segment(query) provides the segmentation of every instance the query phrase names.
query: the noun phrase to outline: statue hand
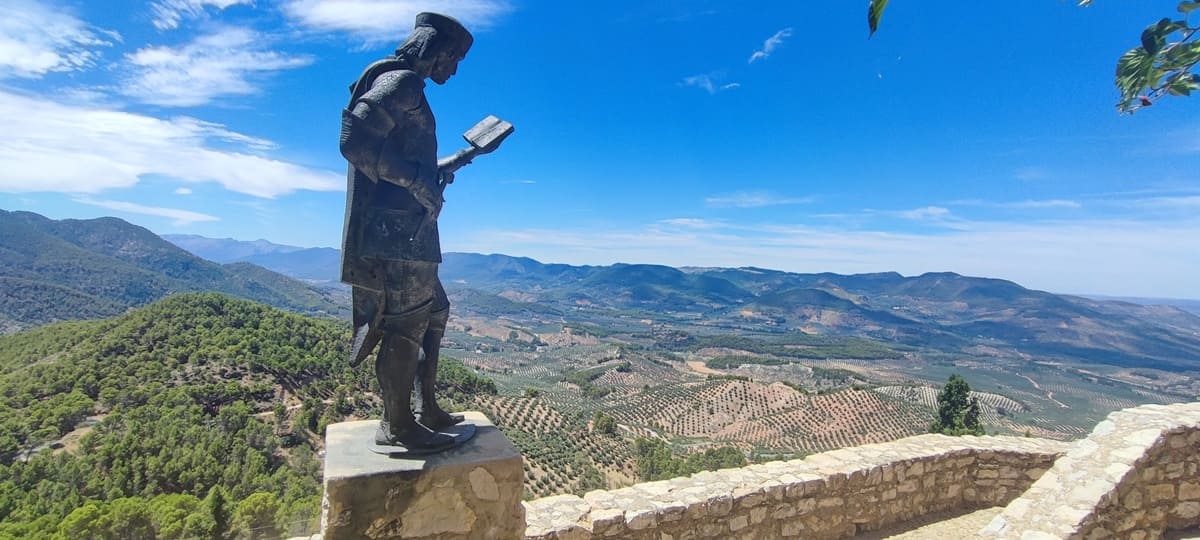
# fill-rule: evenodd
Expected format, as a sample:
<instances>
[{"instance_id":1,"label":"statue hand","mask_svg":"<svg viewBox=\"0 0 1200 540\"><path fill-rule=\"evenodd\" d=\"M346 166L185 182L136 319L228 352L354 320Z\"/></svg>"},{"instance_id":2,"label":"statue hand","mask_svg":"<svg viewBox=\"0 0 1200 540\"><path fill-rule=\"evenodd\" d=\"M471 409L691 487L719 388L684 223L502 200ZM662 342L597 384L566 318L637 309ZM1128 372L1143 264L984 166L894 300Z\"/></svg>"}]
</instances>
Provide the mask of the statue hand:
<instances>
[{"instance_id":1,"label":"statue hand","mask_svg":"<svg viewBox=\"0 0 1200 540\"><path fill-rule=\"evenodd\" d=\"M440 213L443 201L441 194L423 182L416 182L409 190L418 203L422 205L432 220L436 220Z\"/></svg>"}]
</instances>

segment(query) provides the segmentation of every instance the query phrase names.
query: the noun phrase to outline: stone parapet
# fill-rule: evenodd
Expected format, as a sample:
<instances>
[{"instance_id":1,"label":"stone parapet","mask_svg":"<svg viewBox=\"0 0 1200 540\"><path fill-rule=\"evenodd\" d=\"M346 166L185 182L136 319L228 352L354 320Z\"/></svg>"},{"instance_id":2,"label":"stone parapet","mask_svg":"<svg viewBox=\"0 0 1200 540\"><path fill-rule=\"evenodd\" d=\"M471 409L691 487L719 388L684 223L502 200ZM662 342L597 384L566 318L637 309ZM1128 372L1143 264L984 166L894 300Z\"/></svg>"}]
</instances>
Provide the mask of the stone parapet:
<instances>
[{"instance_id":1,"label":"stone parapet","mask_svg":"<svg viewBox=\"0 0 1200 540\"><path fill-rule=\"evenodd\" d=\"M1002 505L1018 496L1046 471L1067 448L1065 443L1040 439L1008 437L949 437L941 435L922 435L890 442L837 450L790 461L759 464L742 468L700 473L687 477L639 484L618 490L589 492L582 497L563 495L526 502L526 540L570 540L600 538L671 540L691 538L841 538L895 524L940 511Z\"/></svg>"},{"instance_id":2,"label":"stone parapet","mask_svg":"<svg viewBox=\"0 0 1200 540\"><path fill-rule=\"evenodd\" d=\"M1166 531L1200 526L1200 402L1172 405L1149 405L1115 412L1097 426L1087 438L1074 443L1066 454L1024 494L1010 503L981 533L986 537L1022 539L1079 538L1125 538L1137 540L1161 537Z\"/></svg>"},{"instance_id":3,"label":"stone parapet","mask_svg":"<svg viewBox=\"0 0 1200 540\"><path fill-rule=\"evenodd\" d=\"M461 446L444 452L418 458L398 459L371 452L368 448L379 422L374 420L333 424L327 427L322 512L322 536L324 540L404 538L437 540L454 538L503 539L520 538L525 528L524 509L521 503L523 475L521 455L504 435L480 412L467 412L465 421L476 425L476 436Z\"/></svg>"}]
</instances>

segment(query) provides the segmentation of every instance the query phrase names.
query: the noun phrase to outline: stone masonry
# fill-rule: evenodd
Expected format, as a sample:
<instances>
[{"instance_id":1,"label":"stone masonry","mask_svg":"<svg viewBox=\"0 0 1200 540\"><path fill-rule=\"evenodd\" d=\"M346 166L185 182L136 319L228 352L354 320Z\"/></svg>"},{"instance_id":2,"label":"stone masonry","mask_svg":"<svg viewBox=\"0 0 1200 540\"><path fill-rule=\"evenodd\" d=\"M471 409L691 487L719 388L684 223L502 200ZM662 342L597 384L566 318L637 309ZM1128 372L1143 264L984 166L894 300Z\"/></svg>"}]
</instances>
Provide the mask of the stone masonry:
<instances>
[{"instance_id":1,"label":"stone masonry","mask_svg":"<svg viewBox=\"0 0 1200 540\"><path fill-rule=\"evenodd\" d=\"M525 526L521 502L523 474L521 454L481 412L466 412L466 421L477 426L476 436L461 446L438 454L415 458L394 458L369 452L368 446L378 425L378 420L339 423L330 425L326 433L327 447L324 474L322 533L324 540L376 540L406 538L437 540L468 538L499 540L520 538Z\"/></svg>"},{"instance_id":2,"label":"stone masonry","mask_svg":"<svg viewBox=\"0 0 1200 540\"><path fill-rule=\"evenodd\" d=\"M1166 406L1150 405L1114 412L1085 439L1075 442L1066 454L1022 496L1013 501L981 532L985 537L1036 540L1056 538L1085 539L1123 538L1134 540L1158 539L1167 531L1200 525L1200 402Z\"/></svg>"},{"instance_id":3,"label":"stone masonry","mask_svg":"<svg viewBox=\"0 0 1200 540\"><path fill-rule=\"evenodd\" d=\"M1010 437L949 437L941 435L922 435L890 442L843 449L814 455L804 459L753 465L744 468L700 473L690 477L643 483L618 490L589 492L582 497L567 495L544 498L526 503L526 540L570 540L600 538L675 540L706 538L840 538L898 523L935 512L1002 505L1021 494L1065 452L1066 444L1048 440Z\"/></svg>"}]
</instances>

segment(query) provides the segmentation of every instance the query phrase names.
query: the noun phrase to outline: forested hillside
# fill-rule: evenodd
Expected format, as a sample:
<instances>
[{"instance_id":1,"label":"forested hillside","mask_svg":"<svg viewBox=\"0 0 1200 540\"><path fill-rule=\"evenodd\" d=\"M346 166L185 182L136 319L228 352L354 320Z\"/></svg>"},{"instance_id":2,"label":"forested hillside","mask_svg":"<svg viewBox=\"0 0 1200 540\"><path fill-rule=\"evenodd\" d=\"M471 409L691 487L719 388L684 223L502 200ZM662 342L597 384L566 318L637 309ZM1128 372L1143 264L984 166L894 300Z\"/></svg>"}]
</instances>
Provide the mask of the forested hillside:
<instances>
[{"instance_id":1,"label":"forested hillside","mask_svg":"<svg viewBox=\"0 0 1200 540\"><path fill-rule=\"evenodd\" d=\"M0 339L0 538L209 538L222 529L240 537L271 537L313 531L318 514L320 461L315 455L325 424L345 418L378 415L378 404L370 388L375 378L366 367L353 372L345 364L348 329L342 322L301 316L247 301L211 293L178 295L113 319L53 324ZM466 400L473 393L495 391L493 386L452 360L444 362L443 395Z\"/></svg>"},{"instance_id":2,"label":"forested hillside","mask_svg":"<svg viewBox=\"0 0 1200 540\"><path fill-rule=\"evenodd\" d=\"M162 239L150 231L116 218L103 218L88 220L53 220L28 212L11 212L0 210L0 288L6 292L0 296L0 334L53 321L111 316L175 293L193 291L217 291L302 313L337 315L343 314L344 307L322 292L286 276L249 264L222 265L199 258Z\"/></svg>"}]
</instances>

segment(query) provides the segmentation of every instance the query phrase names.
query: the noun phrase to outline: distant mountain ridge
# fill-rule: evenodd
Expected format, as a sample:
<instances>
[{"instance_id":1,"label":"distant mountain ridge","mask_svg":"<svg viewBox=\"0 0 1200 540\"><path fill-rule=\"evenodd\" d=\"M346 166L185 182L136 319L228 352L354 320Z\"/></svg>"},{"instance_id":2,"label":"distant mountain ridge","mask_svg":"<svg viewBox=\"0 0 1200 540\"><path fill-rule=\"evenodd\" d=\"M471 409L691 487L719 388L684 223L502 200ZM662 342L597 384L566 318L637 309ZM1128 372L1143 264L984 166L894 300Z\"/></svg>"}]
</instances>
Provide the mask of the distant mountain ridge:
<instances>
[{"instance_id":1,"label":"distant mountain ridge","mask_svg":"<svg viewBox=\"0 0 1200 540\"><path fill-rule=\"evenodd\" d=\"M261 239L253 241L241 241L228 238L222 239L214 239L196 235L181 235L167 234L162 238L202 258L219 263L246 262L264 267L296 279L317 282L336 282L340 277L340 250L333 248L307 248L277 244Z\"/></svg>"},{"instance_id":2,"label":"distant mountain ridge","mask_svg":"<svg viewBox=\"0 0 1200 540\"><path fill-rule=\"evenodd\" d=\"M440 273L448 289L469 288L509 298L524 297L528 304L547 306L593 305L622 310L634 309L665 312L692 312L715 321L754 320L785 331L797 329L823 335L859 336L949 352L976 346L1000 347L1022 354L1133 366L1155 366L1165 369L1200 369L1200 316L1172 306L1145 306L1122 302L1106 302L1027 289L1013 282L941 272L906 277L894 272L850 275L828 273L802 274L756 268L672 268L663 266L618 264L606 267L543 265L531 259L447 252Z\"/></svg>"},{"instance_id":3,"label":"distant mountain ridge","mask_svg":"<svg viewBox=\"0 0 1200 540\"><path fill-rule=\"evenodd\" d=\"M251 264L221 265L192 255L145 229L111 217L86 220L54 220L29 212L0 211L0 284L6 292L0 300L0 332L54 321L112 316L174 293L193 291L216 291L303 313L318 315L340 314L344 308L321 292L291 278Z\"/></svg>"},{"instance_id":4,"label":"distant mountain ridge","mask_svg":"<svg viewBox=\"0 0 1200 540\"><path fill-rule=\"evenodd\" d=\"M163 234L162 238L198 256L211 261L221 263L237 262L249 257L260 255L278 253L289 253L305 249L300 247L278 244L262 239L250 241L237 240L230 238L219 239L189 234Z\"/></svg>"},{"instance_id":5,"label":"distant mountain ridge","mask_svg":"<svg viewBox=\"0 0 1200 540\"><path fill-rule=\"evenodd\" d=\"M934 272L907 277L895 272L844 275L832 273L803 274L759 268L680 268L643 264L616 264L608 266L549 265L523 256L445 252L439 275L449 291L466 302L465 309L564 313L579 306L650 313L686 313L728 321L743 320L782 332L797 329L823 335L859 336L950 352L978 346L1006 348L1020 354L1042 357L1062 357L1133 366L1162 366L1172 369L1200 369L1200 316L1178 307L1091 299L1032 290L1006 280L963 276L949 272ZM282 273L303 278L323 273L336 280L338 250L321 247L324 262L319 266L305 249L275 245L272 252L254 255L253 260Z\"/></svg>"}]
</instances>

